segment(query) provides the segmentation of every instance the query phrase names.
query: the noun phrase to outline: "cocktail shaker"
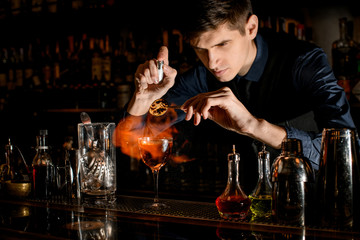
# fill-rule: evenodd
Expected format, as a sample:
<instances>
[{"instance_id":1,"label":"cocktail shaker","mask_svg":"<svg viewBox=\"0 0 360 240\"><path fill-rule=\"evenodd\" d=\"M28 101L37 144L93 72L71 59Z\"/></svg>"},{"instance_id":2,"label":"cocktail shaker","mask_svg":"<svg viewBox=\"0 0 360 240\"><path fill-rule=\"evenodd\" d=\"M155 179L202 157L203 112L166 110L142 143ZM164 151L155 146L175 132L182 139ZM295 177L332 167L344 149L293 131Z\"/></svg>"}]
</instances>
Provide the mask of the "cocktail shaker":
<instances>
[{"instance_id":1,"label":"cocktail shaker","mask_svg":"<svg viewBox=\"0 0 360 240\"><path fill-rule=\"evenodd\" d=\"M276 158L272 166L272 200L272 215L273 219L276 223L289 225L304 226L308 223L311 210L312 209L314 176L310 162L302 156L302 144L300 140L296 139L285 139L282 143L282 150L281 155Z\"/></svg>"},{"instance_id":2,"label":"cocktail shaker","mask_svg":"<svg viewBox=\"0 0 360 240\"><path fill-rule=\"evenodd\" d=\"M322 138L320 164L318 175L316 181L316 191L318 208L319 223L322 227L339 228L352 228L358 224L358 219L359 213L358 209L359 193L359 176L358 159L356 145L355 132L350 129L332 129L323 129Z\"/></svg>"}]
</instances>

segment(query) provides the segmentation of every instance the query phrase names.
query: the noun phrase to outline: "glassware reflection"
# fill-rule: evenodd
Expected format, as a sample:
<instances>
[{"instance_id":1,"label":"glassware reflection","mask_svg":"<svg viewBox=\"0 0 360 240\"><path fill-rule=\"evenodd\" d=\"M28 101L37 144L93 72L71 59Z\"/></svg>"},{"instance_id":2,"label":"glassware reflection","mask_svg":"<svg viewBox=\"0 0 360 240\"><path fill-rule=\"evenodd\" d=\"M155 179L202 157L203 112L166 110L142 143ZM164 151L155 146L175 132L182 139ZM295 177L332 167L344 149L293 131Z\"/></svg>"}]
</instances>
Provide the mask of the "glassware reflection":
<instances>
[{"instance_id":1,"label":"glassware reflection","mask_svg":"<svg viewBox=\"0 0 360 240\"><path fill-rule=\"evenodd\" d=\"M100 240L108 240L117 239L116 231L116 227L114 225L115 221L114 221L109 217L107 212L105 212L104 216L100 218L95 218L90 219L84 218L79 215L76 215L73 211L71 214L70 222L65 225L65 227L68 231L68 237L74 239L85 240L89 239Z\"/></svg>"}]
</instances>

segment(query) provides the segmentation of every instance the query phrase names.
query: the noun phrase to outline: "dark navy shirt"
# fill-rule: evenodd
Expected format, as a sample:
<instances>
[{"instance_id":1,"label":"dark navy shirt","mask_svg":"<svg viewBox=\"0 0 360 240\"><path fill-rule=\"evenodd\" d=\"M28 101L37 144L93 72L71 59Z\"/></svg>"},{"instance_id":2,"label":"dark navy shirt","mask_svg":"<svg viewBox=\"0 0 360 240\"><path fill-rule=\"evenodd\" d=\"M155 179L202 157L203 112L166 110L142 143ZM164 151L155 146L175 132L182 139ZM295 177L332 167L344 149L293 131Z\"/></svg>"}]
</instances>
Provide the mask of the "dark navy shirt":
<instances>
[{"instance_id":1,"label":"dark navy shirt","mask_svg":"<svg viewBox=\"0 0 360 240\"><path fill-rule=\"evenodd\" d=\"M201 63L192 69L177 77L174 87L164 96L170 103L182 104L188 99L200 93L213 91L225 86L230 87L236 96L255 117L262 118L269 122L286 128L288 138L296 138L302 140L303 152L304 156L310 160L314 169L318 169L321 143L321 132L323 128L342 127L356 129L350 113L350 108L343 90L339 85L328 63L327 57L322 49L308 42L301 41L284 34L277 34L265 31L258 34L255 40L257 48L257 55L248 73L244 76L236 76L232 81L224 83L219 82ZM182 111L178 111L178 121L184 120L185 115Z\"/></svg>"}]
</instances>

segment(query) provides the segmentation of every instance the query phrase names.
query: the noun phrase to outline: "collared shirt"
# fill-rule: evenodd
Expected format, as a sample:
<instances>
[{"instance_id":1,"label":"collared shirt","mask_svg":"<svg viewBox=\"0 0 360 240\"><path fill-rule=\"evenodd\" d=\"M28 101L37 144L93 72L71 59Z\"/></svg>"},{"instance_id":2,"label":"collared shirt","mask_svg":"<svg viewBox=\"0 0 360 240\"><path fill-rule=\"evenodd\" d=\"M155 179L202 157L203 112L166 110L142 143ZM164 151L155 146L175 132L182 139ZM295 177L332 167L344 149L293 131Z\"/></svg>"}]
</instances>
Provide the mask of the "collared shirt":
<instances>
[{"instance_id":1,"label":"collared shirt","mask_svg":"<svg viewBox=\"0 0 360 240\"><path fill-rule=\"evenodd\" d=\"M326 55L321 48L307 42L294 39L288 36L265 32L258 34L255 40L257 48L257 55L248 73L244 76L236 76L232 81L224 83L219 82L204 66L200 64L177 78L174 86L165 96L167 101L178 105L183 103L188 99L200 93L213 91L225 86L229 86L237 97L254 116L264 119L271 123L284 126L287 132L287 137L302 140L303 155L310 160L314 169L318 169L321 143L321 132L323 128L347 128L356 129L350 113L350 108L343 90L339 85L328 63ZM183 120L185 116L184 112L178 111L178 121Z\"/></svg>"}]
</instances>

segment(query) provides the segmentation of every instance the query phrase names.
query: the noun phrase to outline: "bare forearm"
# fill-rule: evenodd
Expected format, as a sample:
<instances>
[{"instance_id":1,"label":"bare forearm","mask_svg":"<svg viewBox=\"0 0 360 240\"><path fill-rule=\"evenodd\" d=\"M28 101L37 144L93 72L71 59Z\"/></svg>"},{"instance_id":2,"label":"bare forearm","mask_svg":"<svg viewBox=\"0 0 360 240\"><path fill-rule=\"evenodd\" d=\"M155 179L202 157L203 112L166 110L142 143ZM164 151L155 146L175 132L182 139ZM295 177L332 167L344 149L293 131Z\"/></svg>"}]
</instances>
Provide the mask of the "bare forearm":
<instances>
[{"instance_id":1,"label":"bare forearm","mask_svg":"<svg viewBox=\"0 0 360 240\"><path fill-rule=\"evenodd\" d=\"M281 144L282 142L287 136L286 130L282 127L272 124L263 119L258 119L254 118L249 124L248 132L245 135L262 142L269 146L270 146L276 149L280 149L281 148Z\"/></svg>"},{"instance_id":2,"label":"bare forearm","mask_svg":"<svg viewBox=\"0 0 360 240\"><path fill-rule=\"evenodd\" d=\"M137 98L134 94L128 105L127 112L132 115L135 116L141 116L147 113L152 102L151 100L145 99L138 97Z\"/></svg>"}]
</instances>

